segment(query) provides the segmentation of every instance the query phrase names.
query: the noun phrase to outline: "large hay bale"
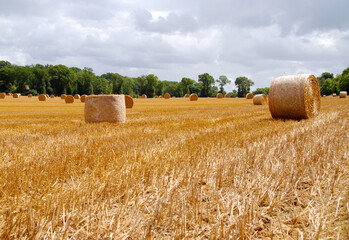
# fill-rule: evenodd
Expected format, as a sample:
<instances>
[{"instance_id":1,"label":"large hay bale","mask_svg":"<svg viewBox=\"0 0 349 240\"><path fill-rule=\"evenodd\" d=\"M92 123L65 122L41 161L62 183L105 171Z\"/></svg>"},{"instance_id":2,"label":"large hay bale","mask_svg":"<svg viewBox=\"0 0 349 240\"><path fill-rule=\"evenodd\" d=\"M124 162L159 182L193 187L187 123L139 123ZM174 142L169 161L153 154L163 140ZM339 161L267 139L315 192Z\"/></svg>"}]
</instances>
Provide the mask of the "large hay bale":
<instances>
[{"instance_id":1,"label":"large hay bale","mask_svg":"<svg viewBox=\"0 0 349 240\"><path fill-rule=\"evenodd\" d=\"M56 97L52 94L51 93L50 98L54 98Z\"/></svg>"},{"instance_id":2,"label":"large hay bale","mask_svg":"<svg viewBox=\"0 0 349 240\"><path fill-rule=\"evenodd\" d=\"M80 99L81 102L85 102L87 95L85 95L85 94L81 96Z\"/></svg>"},{"instance_id":3,"label":"large hay bale","mask_svg":"<svg viewBox=\"0 0 349 240\"><path fill-rule=\"evenodd\" d=\"M254 96L253 99L253 104L256 105L265 105L267 102L267 96L264 94L258 94Z\"/></svg>"},{"instance_id":4,"label":"large hay bale","mask_svg":"<svg viewBox=\"0 0 349 240\"><path fill-rule=\"evenodd\" d=\"M84 110L85 114L85 120L87 123L96 122L117 122L124 123L126 120L126 116L125 95L99 95L97 96L90 96L86 97L85 108Z\"/></svg>"},{"instance_id":5,"label":"large hay bale","mask_svg":"<svg viewBox=\"0 0 349 240\"><path fill-rule=\"evenodd\" d=\"M165 93L164 95L164 99L170 99L171 95L169 93Z\"/></svg>"},{"instance_id":6,"label":"large hay bale","mask_svg":"<svg viewBox=\"0 0 349 240\"><path fill-rule=\"evenodd\" d=\"M231 98L231 96L228 92L227 95L226 93L224 97L227 98Z\"/></svg>"},{"instance_id":7,"label":"large hay bale","mask_svg":"<svg viewBox=\"0 0 349 240\"><path fill-rule=\"evenodd\" d=\"M311 74L296 74L298 75L281 76L273 79L270 87L269 96L269 109L273 118L305 119L312 117L318 114L320 107L320 91L317 78Z\"/></svg>"},{"instance_id":8,"label":"large hay bale","mask_svg":"<svg viewBox=\"0 0 349 240\"><path fill-rule=\"evenodd\" d=\"M80 99L80 95L79 94L75 94L74 97L74 99Z\"/></svg>"},{"instance_id":9,"label":"large hay bale","mask_svg":"<svg viewBox=\"0 0 349 240\"><path fill-rule=\"evenodd\" d=\"M194 93L189 96L190 101L197 101L198 99L198 95Z\"/></svg>"},{"instance_id":10,"label":"large hay bale","mask_svg":"<svg viewBox=\"0 0 349 240\"><path fill-rule=\"evenodd\" d=\"M19 98L21 94L19 93L14 93L13 96L13 98Z\"/></svg>"},{"instance_id":11,"label":"large hay bale","mask_svg":"<svg viewBox=\"0 0 349 240\"><path fill-rule=\"evenodd\" d=\"M189 98L189 94L185 94L184 97L185 98Z\"/></svg>"},{"instance_id":12,"label":"large hay bale","mask_svg":"<svg viewBox=\"0 0 349 240\"><path fill-rule=\"evenodd\" d=\"M65 99L66 97L66 95L65 94L61 94L61 99Z\"/></svg>"},{"instance_id":13,"label":"large hay bale","mask_svg":"<svg viewBox=\"0 0 349 240\"><path fill-rule=\"evenodd\" d=\"M129 95L125 95L125 104L126 108L132 108L134 104L133 98Z\"/></svg>"},{"instance_id":14,"label":"large hay bale","mask_svg":"<svg viewBox=\"0 0 349 240\"><path fill-rule=\"evenodd\" d=\"M65 102L68 103L74 103L74 97L71 95L67 95L65 98Z\"/></svg>"},{"instance_id":15,"label":"large hay bale","mask_svg":"<svg viewBox=\"0 0 349 240\"><path fill-rule=\"evenodd\" d=\"M222 99L223 98L223 94L221 93L219 93L215 96L219 99Z\"/></svg>"},{"instance_id":16,"label":"large hay bale","mask_svg":"<svg viewBox=\"0 0 349 240\"><path fill-rule=\"evenodd\" d=\"M333 97L337 97L337 94L335 93L332 94Z\"/></svg>"},{"instance_id":17,"label":"large hay bale","mask_svg":"<svg viewBox=\"0 0 349 240\"><path fill-rule=\"evenodd\" d=\"M0 93L0 99L4 99L6 95L5 93Z\"/></svg>"},{"instance_id":18,"label":"large hay bale","mask_svg":"<svg viewBox=\"0 0 349 240\"><path fill-rule=\"evenodd\" d=\"M46 101L47 100L47 96L45 94L41 94L38 96L38 100L41 101Z\"/></svg>"},{"instance_id":19,"label":"large hay bale","mask_svg":"<svg viewBox=\"0 0 349 240\"><path fill-rule=\"evenodd\" d=\"M27 98L30 98L34 95L31 94L26 95L29 97Z\"/></svg>"},{"instance_id":20,"label":"large hay bale","mask_svg":"<svg viewBox=\"0 0 349 240\"><path fill-rule=\"evenodd\" d=\"M342 98L346 98L347 96L347 92L345 91L340 91L340 93L339 97Z\"/></svg>"},{"instance_id":21,"label":"large hay bale","mask_svg":"<svg viewBox=\"0 0 349 240\"><path fill-rule=\"evenodd\" d=\"M147 98L147 95L143 94L143 96L142 94L140 98Z\"/></svg>"},{"instance_id":22,"label":"large hay bale","mask_svg":"<svg viewBox=\"0 0 349 240\"><path fill-rule=\"evenodd\" d=\"M246 98L247 99L253 99L253 96L255 96L251 93L247 93Z\"/></svg>"}]
</instances>

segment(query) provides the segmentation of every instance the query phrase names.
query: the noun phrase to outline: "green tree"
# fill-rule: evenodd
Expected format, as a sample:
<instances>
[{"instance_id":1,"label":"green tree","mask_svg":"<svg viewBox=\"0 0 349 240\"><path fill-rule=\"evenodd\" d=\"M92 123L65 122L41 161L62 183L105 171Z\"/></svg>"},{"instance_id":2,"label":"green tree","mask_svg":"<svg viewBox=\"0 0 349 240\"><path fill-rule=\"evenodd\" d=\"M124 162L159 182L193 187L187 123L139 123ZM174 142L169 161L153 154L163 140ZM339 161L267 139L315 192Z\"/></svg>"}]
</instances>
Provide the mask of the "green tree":
<instances>
[{"instance_id":1,"label":"green tree","mask_svg":"<svg viewBox=\"0 0 349 240\"><path fill-rule=\"evenodd\" d=\"M10 90L10 86L15 85L16 76L16 72L12 67L8 67L7 66L0 68L0 91L3 92L11 92Z\"/></svg>"},{"instance_id":2,"label":"green tree","mask_svg":"<svg viewBox=\"0 0 349 240\"><path fill-rule=\"evenodd\" d=\"M254 85L254 82L246 77L244 76L240 76L242 77L237 77L235 81L235 84L238 89L237 91L238 97L245 97L245 96L249 91L250 93L250 87Z\"/></svg>"},{"instance_id":3,"label":"green tree","mask_svg":"<svg viewBox=\"0 0 349 240\"><path fill-rule=\"evenodd\" d=\"M335 76L331 73L327 72L323 72L320 77L317 77L319 84L320 89L321 89L327 78L328 79L333 79L334 77Z\"/></svg>"},{"instance_id":4,"label":"green tree","mask_svg":"<svg viewBox=\"0 0 349 240\"><path fill-rule=\"evenodd\" d=\"M159 96L161 95L161 97L164 93L164 82L160 81L158 81L158 82L155 89L155 93L158 97Z\"/></svg>"},{"instance_id":5,"label":"green tree","mask_svg":"<svg viewBox=\"0 0 349 240\"><path fill-rule=\"evenodd\" d=\"M180 83L181 93L180 95L190 94L191 93L190 89L192 85L193 85L195 81L194 80L189 78L183 77Z\"/></svg>"},{"instance_id":6,"label":"green tree","mask_svg":"<svg viewBox=\"0 0 349 240\"><path fill-rule=\"evenodd\" d=\"M212 86L210 85L214 84L215 81L213 77L207 73L205 73L198 76L199 77L198 81L202 83L202 88L200 94L201 97L207 97L211 96L212 92Z\"/></svg>"},{"instance_id":7,"label":"green tree","mask_svg":"<svg viewBox=\"0 0 349 240\"><path fill-rule=\"evenodd\" d=\"M226 85L231 83L231 79L230 81L225 75L221 75L216 81L219 85L220 89L219 90L220 93L225 94L224 87Z\"/></svg>"},{"instance_id":8,"label":"green tree","mask_svg":"<svg viewBox=\"0 0 349 240\"><path fill-rule=\"evenodd\" d=\"M339 88L341 91L345 91L349 92L349 67L344 70L343 71L341 76L339 76Z\"/></svg>"},{"instance_id":9,"label":"green tree","mask_svg":"<svg viewBox=\"0 0 349 240\"><path fill-rule=\"evenodd\" d=\"M48 70L41 68L41 66L35 66L32 70L35 77L35 79L33 82L33 86L30 86L34 89L37 90L38 93L45 94L47 93L47 88L49 88L48 90L52 92L52 87L50 90L50 86L46 86L49 84L50 85Z\"/></svg>"},{"instance_id":10,"label":"green tree","mask_svg":"<svg viewBox=\"0 0 349 240\"><path fill-rule=\"evenodd\" d=\"M53 93L56 95L67 94L72 94L73 88L72 90L72 85L74 85L76 81L76 76L73 70L70 69L64 65L56 65L49 67L49 68L48 72L50 76L52 87L53 85Z\"/></svg>"},{"instance_id":11,"label":"green tree","mask_svg":"<svg viewBox=\"0 0 349 240\"><path fill-rule=\"evenodd\" d=\"M258 94L262 94L269 95L269 89L271 88L267 87L264 87L266 88L257 88L255 91L251 92L255 95Z\"/></svg>"},{"instance_id":12,"label":"green tree","mask_svg":"<svg viewBox=\"0 0 349 240\"><path fill-rule=\"evenodd\" d=\"M109 86L109 81L103 77L97 76L93 82L92 81L93 89L94 94L106 94L108 93L107 90Z\"/></svg>"},{"instance_id":13,"label":"green tree","mask_svg":"<svg viewBox=\"0 0 349 240\"><path fill-rule=\"evenodd\" d=\"M33 80L34 79L34 75L31 69L28 67L17 66L16 68L15 66L17 87L16 91L20 93L25 93L26 89L25 85L29 85Z\"/></svg>"},{"instance_id":14,"label":"green tree","mask_svg":"<svg viewBox=\"0 0 349 240\"><path fill-rule=\"evenodd\" d=\"M155 95L155 86L157 85L158 81L158 77L153 74L150 74L146 76L145 95L146 93L147 97L153 98Z\"/></svg>"}]
</instances>

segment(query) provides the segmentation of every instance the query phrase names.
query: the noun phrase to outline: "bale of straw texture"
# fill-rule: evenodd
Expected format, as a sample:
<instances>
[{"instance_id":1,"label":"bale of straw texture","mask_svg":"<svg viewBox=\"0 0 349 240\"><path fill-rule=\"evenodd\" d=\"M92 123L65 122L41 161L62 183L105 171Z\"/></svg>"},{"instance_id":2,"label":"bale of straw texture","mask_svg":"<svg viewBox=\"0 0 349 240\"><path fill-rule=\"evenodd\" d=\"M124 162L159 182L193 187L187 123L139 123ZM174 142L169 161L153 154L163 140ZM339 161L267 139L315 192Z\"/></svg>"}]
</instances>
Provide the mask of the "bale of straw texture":
<instances>
[{"instance_id":1,"label":"bale of straw texture","mask_svg":"<svg viewBox=\"0 0 349 240\"><path fill-rule=\"evenodd\" d=\"M246 99L253 99L253 95L254 96L252 93L248 93L246 96Z\"/></svg>"},{"instance_id":2,"label":"bale of straw texture","mask_svg":"<svg viewBox=\"0 0 349 240\"><path fill-rule=\"evenodd\" d=\"M81 96L80 99L81 102L85 102L87 95L85 95L85 94Z\"/></svg>"},{"instance_id":3,"label":"bale of straw texture","mask_svg":"<svg viewBox=\"0 0 349 240\"><path fill-rule=\"evenodd\" d=\"M74 99L80 99L80 95L79 94L75 94L74 97Z\"/></svg>"},{"instance_id":4,"label":"bale of straw texture","mask_svg":"<svg viewBox=\"0 0 349 240\"><path fill-rule=\"evenodd\" d=\"M254 96L253 99L253 104L256 105L265 105L267 102L267 96L264 94L258 94Z\"/></svg>"},{"instance_id":5,"label":"bale of straw texture","mask_svg":"<svg viewBox=\"0 0 349 240\"><path fill-rule=\"evenodd\" d=\"M185 98L189 98L189 94L185 94L184 97Z\"/></svg>"},{"instance_id":6,"label":"bale of straw texture","mask_svg":"<svg viewBox=\"0 0 349 240\"><path fill-rule=\"evenodd\" d=\"M56 97L52 94L51 93L50 98L54 98Z\"/></svg>"},{"instance_id":7,"label":"bale of straw texture","mask_svg":"<svg viewBox=\"0 0 349 240\"><path fill-rule=\"evenodd\" d=\"M4 99L6 95L5 93L0 93L0 99Z\"/></svg>"},{"instance_id":8,"label":"bale of straw texture","mask_svg":"<svg viewBox=\"0 0 349 240\"><path fill-rule=\"evenodd\" d=\"M189 96L190 101L197 101L198 99L198 95L194 93Z\"/></svg>"},{"instance_id":9,"label":"bale of straw texture","mask_svg":"<svg viewBox=\"0 0 349 240\"><path fill-rule=\"evenodd\" d=\"M74 103L74 97L71 95L67 95L65 98L65 102L68 103Z\"/></svg>"},{"instance_id":10,"label":"bale of straw texture","mask_svg":"<svg viewBox=\"0 0 349 240\"><path fill-rule=\"evenodd\" d=\"M228 92L227 95L226 93L224 97L227 98L231 98L231 96Z\"/></svg>"},{"instance_id":11,"label":"bale of straw texture","mask_svg":"<svg viewBox=\"0 0 349 240\"><path fill-rule=\"evenodd\" d=\"M41 94L38 96L38 100L41 101L46 101L47 100L47 96L45 94Z\"/></svg>"},{"instance_id":12,"label":"bale of straw texture","mask_svg":"<svg viewBox=\"0 0 349 240\"><path fill-rule=\"evenodd\" d=\"M335 93L333 93L332 96L335 97L338 95Z\"/></svg>"},{"instance_id":13,"label":"bale of straw texture","mask_svg":"<svg viewBox=\"0 0 349 240\"><path fill-rule=\"evenodd\" d=\"M30 98L32 97L32 94L29 94L27 95L29 99Z\"/></svg>"},{"instance_id":14,"label":"bale of straw texture","mask_svg":"<svg viewBox=\"0 0 349 240\"><path fill-rule=\"evenodd\" d=\"M126 108L132 108L134 104L133 98L131 96L127 95L125 95L125 104Z\"/></svg>"},{"instance_id":15,"label":"bale of straw texture","mask_svg":"<svg viewBox=\"0 0 349 240\"><path fill-rule=\"evenodd\" d=\"M307 119L311 117L315 116L319 113L320 107L320 91L317 78L311 74L298 74L296 75L282 76L274 78L272 81L269 92L269 109L273 118L303 119Z\"/></svg>"},{"instance_id":16,"label":"bale of straw texture","mask_svg":"<svg viewBox=\"0 0 349 240\"><path fill-rule=\"evenodd\" d=\"M346 98L347 96L347 92L345 91L340 91L340 93L339 97L342 98Z\"/></svg>"},{"instance_id":17,"label":"bale of straw texture","mask_svg":"<svg viewBox=\"0 0 349 240\"><path fill-rule=\"evenodd\" d=\"M98 96L90 96L86 97L85 107L84 111L85 115L85 120L87 123L98 122L115 122L124 123L126 120L126 116L125 95L100 95Z\"/></svg>"},{"instance_id":18,"label":"bale of straw texture","mask_svg":"<svg viewBox=\"0 0 349 240\"><path fill-rule=\"evenodd\" d=\"M215 96L220 99L223 98L223 94L221 93L219 93Z\"/></svg>"},{"instance_id":19,"label":"bale of straw texture","mask_svg":"<svg viewBox=\"0 0 349 240\"><path fill-rule=\"evenodd\" d=\"M48 94L47 94L45 94L48 100L49 96Z\"/></svg>"},{"instance_id":20,"label":"bale of straw texture","mask_svg":"<svg viewBox=\"0 0 349 240\"><path fill-rule=\"evenodd\" d=\"M142 94L140 98L147 98L147 95L143 94L143 96Z\"/></svg>"},{"instance_id":21,"label":"bale of straw texture","mask_svg":"<svg viewBox=\"0 0 349 240\"><path fill-rule=\"evenodd\" d=\"M13 96L13 98L19 98L21 94L19 93L14 93Z\"/></svg>"},{"instance_id":22,"label":"bale of straw texture","mask_svg":"<svg viewBox=\"0 0 349 240\"><path fill-rule=\"evenodd\" d=\"M165 93L164 95L164 99L170 99L171 95L169 93Z\"/></svg>"},{"instance_id":23,"label":"bale of straw texture","mask_svg":"<svg viewBox=\"0 0 349 240\"><path fill-rule=\"evenodd\" d=\"M61 99L65 99L66 97L66 95L65 94L61 94Z\"/></svg>"}]
</instances>

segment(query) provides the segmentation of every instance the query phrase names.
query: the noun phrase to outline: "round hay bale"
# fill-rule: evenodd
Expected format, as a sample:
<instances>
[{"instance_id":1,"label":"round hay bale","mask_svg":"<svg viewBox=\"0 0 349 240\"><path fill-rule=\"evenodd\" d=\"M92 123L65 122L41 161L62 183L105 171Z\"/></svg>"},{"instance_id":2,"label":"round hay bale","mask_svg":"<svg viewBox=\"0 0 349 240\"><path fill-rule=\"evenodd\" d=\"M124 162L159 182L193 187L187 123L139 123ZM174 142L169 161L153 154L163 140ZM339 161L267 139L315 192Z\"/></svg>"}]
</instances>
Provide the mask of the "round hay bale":
<instances>
[{"instance_id":1,"label":"round hay bale","mask_svg":"<svg viewBox=\"0 0 349 240\"><path fill-rule=\"evenodd\" d=\"M185 94L184 97L185 98L189 98L189 94Z\"/></svg>"},{"instance_id":2,"label":"round hay bale","mask_svg":"<svg viewBox=\"0 0 349 240\"><path fill-rule=\"evenodd\" d=\"M311 74L296 74L298 75L293 75L277 77L273 79L270 87L269 96L269 109L273 118L303 119L306 119L315 116L319 113L320 107L320 91L317 78Z\"/></svg>"},{"instance_id":3,"label":"round hay bale","mask_svg":"<svg viewBox=\"0 0 349 240\"><path fill-rule=\"evenodd\" d=\"M267 96L264 94L258 94L254 96L253 99L253 104L256 105L265 105L267 102Z\"/></svg>"},{"instance_id":4,"label":"round hay bale","mask_svg":"<svg viewBox=\"0 0 349 240\"><path fill-rule=\"evenodd\" d=\"M227 98L231 98L231 96L228 92L227 95L226 93L224 97Z\"/></svg>"},{"instance_id":5,"label":"round hay bale","mask_svg":"<svg viewBox=\"0 0 349 240\"><path fill-rule=\"evenodd\" d=\"M221 99L223 98L223 94L222 93L218 93L216 96L216 98Z\"/></svg>"},{"instance_id":6,"label":"round hay bale","mask_svg":"<svg viewBox=\"0 0 349 240\"><path fill-rule=\"evenodd\" d=\"M66 95L65 94L61 94L61 99L65 99L66 97Z\"/></svg>"},{"instance_id":7,"label":"round hay bale","mask_svg":"<svg viewBox=\"0 0 349 240\"><path fill-rule=\"evenodd\" d=\"M126 120L126 116L125 95L99 95L97 96L90 96L86 97L85 107L84 111L85 115L85 122L89 123L96 122L111 122L116 123L114 122L124 123Z\"/></svg>"},{"instance_id":8,"label":"round hay bale","mask_svg":"<svg viewBox=\"0 0 349 240\"><path fill-rule=\"evenodd\" d=\"M56 97L52 94L51 93L50 98L54 98Z\"/></svg>"},{"instance_id":9,"label":"round hay bale","mask_svg":"<svg viewBox=\"0 0 349 240\"><path fill-rule=\"evenodd\" d=\"M30 98L32 97L32 94L29 94L27 95L29 99Z\"/></svg>"},{"instance_id":10,"label":"round hay bale","mask_svg":"<svg viewBox=\"0 0 349 240\"><path fill-rule=\"evenodd\" d=\"M342 98L346 98L347 96L347 92L345 91L340 91L340 93L339 97Z\"/></svg>"},{"instance_id":11,"label":"round hay bale","mask_svg":"<svg viewBox=\"0 0 349 240\"><path fill-rule=\"evenodd\" d=\"M81 102L85 102L87 95L85 95L85 94L81 96L80 99Z\"/></svg>"},{"instance_id":12,"label":"round hay bale","mask_svg":"<svg viewBox=\"0 0 349 240\"><path fill-rule=\"evenodd\" d=\"M45 94L48 100L49 96L48 94L47 94Z\"/></svg>"},{"instance_id":13,"label":"round hay bale","mask_svg":"<svg viewBox=\"0 0 349 240\"><path fill-rule=\"evenodd\" d=\"M156 94L154 97L155 98L159 98Z\"/></svg>"},{"instance_id":14,"label":"round hay bale","mask_svg":"<svg viewBox=\"0 0 349 240\"><path fill-rule=\"evenodd\" d=\"M4 99L6 95L5 93L0 93L0 99Z\"/></svg>"},{"instance_id":15,"label":"round hay bale","mask_svg":"<svg viewBox=\"0 0 349 240\"><path fill-rule=\"evenodd\" d=\"M47 96L45 94L41 94L38 96L38 100L41 101L46 101L47 100Z\"/></svg>"},{"instance_id":16,"label":"round hay bale","mask_svg":"<svg viewBox=\"0 0 349 240\"><path fill-rule=\"evenodd\" d=\"M161 96L160 94L159 98L163 98L162 94Z\"/></svg>"},{"instance_id":17,"label":"round hay bale","mask_svg":"<svg viewBox=\"0 0 349 240\"><path fill-rule=\"evenodd\" d=\"M19 98L21 94L19 93L14 93L13 96L13 98Z\"/></svg>"},{"instance_id":18,"label":"round hay bale","mask_svg":"<svg viewBox=\"0 0 349 240\"><path fill-rule=\"evenodd\" d=\"M5 95L9 96L12 96L12 93L8 93Z\"/></svg>"},{"instance_id":19,"label":"round hay bale","mask_svg":"<svg viewBox=\"0 0 349 240\"><path fill-rule=\"evenodd\" d=\"M253 99L253 95L254 96L252 93L248 93L246 96L246 99Z\"/></svg>"},{"instance_id":20,"label":"round hay bale","mask_svg":"<svg viewBox=\"0 0 349 240\"><path fill-rule=\"evenodd\" d=\"M194 93L189 96L190 101L197 101L198 99L198 95Z\"/></svg>"},{"instance_id":21,"label":"round hay bale","mask_svg":"<svg viewBox=\"0 0 349 240\"><path fill-rule=\"evenodd\" d=\"M165 93L164 95L164 99L170 99L171 95L169 93Z\"/></svg>"},{"instance_id":22,"label":"round hay bale","mask_svg":"<svg viewBox=\"0 0 349 240\"><path fill-rule=\"evenodd\" d=\"M129 94L129 96L133 98L133 94Z\"/></svg>"},{"instance_id":23,"label":"round hay bale","mask_svg":"<svg viewBox=\"0 0 349 240\"><path fill-rule=\"evenodd\" d=\"M142 94L140 98L147 98L147 95L143 94L143 96Z\"/></svg>"},{"instance_id":24,"label":"round hay bale","mask_svg":"<svg viewBox=\"0 0 349 240\"><path fill-rule=\"evenodd\" d=\"M125 104L126 108L132 108L134 104L133 98L131 96L127 95L125 95Z\"/></svg>"},{"instance_id":25,"label":"round hay bale","mask_svg":"<svg viewBox=\"0 0 349 240\"><path fill-rule=\"evenodd\" d=\"M172 96L171 98L176 98L176 96Z\"/></svg>"},{"instance_id":26,"label":"round hay bale","mask_svg":"<svg viewBox=\"0 0 349 240\"><path fill-rule=\"evenodd\" d=\"M80 99L80 95L79 94L75 94L74 97L74 99Z\"/></svg>"},{"instance_id":27,"label":"round hay bale","mask_svg":"<svg viewBox=\"0 0 349 240\"><path fill-rule=\"evenodd\" d=\"M74 97L71 95L67 95L65 98L65 102L68 103L74 103Z\"/></svg>"},{"instance_id":28,"label":"round hay bale","mask_svg":"<svg viewBox=\"0 0 349 240\"><path fill-rule=\"evenodd\" d=\"M338 95L335 93L333 93L332 96L335 97Z\"/></svg>"}]
</instances>

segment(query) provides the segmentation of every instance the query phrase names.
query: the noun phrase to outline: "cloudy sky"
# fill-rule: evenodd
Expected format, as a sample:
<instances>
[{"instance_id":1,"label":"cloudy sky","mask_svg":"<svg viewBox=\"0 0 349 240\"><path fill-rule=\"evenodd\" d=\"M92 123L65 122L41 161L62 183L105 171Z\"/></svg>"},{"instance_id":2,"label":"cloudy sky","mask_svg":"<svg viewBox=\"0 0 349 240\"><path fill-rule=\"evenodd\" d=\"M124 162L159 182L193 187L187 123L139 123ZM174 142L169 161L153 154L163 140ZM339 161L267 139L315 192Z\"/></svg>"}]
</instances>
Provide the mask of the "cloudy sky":
<instances>
[{"instance_id":1,"label":"cloudy sky","mask_svg":"<svg viewBox=\"0 0 349 240\"><path fill-rule=\"evenodd\" d=\"M326 71L338 74L349 65L349 0L185 0L58 0L0 0L0 60L6 60L18 65L37 64L63 64L69 67L91 67L98 76L109 71L132 77L153 73L161 80L180 81L183 76L197 80L199 74L207 72L216 79L221 75L225 75L234 82L237 76L246 76L255 82L253 88L269 86L273 77L289 74L304 73L312 73L317 76ZM225 90L230 90L236 88L232 82Z\"/></svg>"}]
</instances>

